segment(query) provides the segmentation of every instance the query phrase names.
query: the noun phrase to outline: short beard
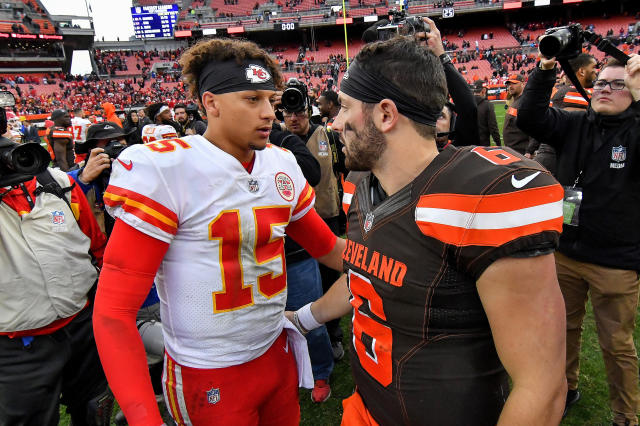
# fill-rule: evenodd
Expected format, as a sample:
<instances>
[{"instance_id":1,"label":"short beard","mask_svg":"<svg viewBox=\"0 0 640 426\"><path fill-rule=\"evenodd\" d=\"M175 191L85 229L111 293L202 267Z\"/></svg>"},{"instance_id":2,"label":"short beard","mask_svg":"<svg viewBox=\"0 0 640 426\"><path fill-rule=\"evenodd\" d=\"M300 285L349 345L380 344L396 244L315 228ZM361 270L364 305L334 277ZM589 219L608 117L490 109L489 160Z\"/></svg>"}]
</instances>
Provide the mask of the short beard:
<instances>
[{"instance_id":1,"label":"short beard","mask_svg":"<svg viewBox=\"0 0 640 426\"><path fill-rule=\"evenodd\" d=\"M352 171L368 171L372 169L380 158L387 146L385 135L377 129L370 115L368 115L365 121L362 131L357 131L348 124L345 124L345 130L349 130L353 132L353 138L350 144L351 148L346 148L345 163L346 168Z\"/></svg>"},{"instance_id":2,"label":"short beard","mask_svg":"<svg viewBox=\"0 0 640 426\"><path fill-rule=\"evenodd\" d=\"M263 146L257 146L250 142L249 143L249 149L256 151L260 151L265 149L266 148L266 144Z\"/></svg>"}]
</instances>

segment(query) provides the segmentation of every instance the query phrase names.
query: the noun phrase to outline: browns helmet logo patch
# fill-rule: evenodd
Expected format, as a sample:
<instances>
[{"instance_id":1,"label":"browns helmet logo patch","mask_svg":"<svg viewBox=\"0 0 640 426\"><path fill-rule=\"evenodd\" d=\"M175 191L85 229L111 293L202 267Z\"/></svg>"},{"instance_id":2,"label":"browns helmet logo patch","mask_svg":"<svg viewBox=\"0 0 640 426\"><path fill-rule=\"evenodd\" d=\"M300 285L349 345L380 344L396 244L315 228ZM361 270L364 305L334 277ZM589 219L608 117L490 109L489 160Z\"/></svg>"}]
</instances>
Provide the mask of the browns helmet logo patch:
<instances>
[{"instance_id":1,"label":"browns helmet logo patch","mask_svg":"<svg viewBox=\"0 0 640 426\"><path fill-rule=\"evenodd\" d=\"M251 64L246 69L246 79L252 83L263 83L270 80L271 76L269 72L263 67L255 64Z\"/></svg>"},{"instance_id":2,"label":"browns helmet logo patch","mask_svg":"<svg viewBox=\"0 0 640 426\"><path fill-rule=\"evenodd\" d=\"M278 172L275 177L275 181L276 187L280 195L284 200L289 202L293 201L295 194L295 190L293 182L291 178L287 174L283 172Z\"/></svg>"}]
</instances>

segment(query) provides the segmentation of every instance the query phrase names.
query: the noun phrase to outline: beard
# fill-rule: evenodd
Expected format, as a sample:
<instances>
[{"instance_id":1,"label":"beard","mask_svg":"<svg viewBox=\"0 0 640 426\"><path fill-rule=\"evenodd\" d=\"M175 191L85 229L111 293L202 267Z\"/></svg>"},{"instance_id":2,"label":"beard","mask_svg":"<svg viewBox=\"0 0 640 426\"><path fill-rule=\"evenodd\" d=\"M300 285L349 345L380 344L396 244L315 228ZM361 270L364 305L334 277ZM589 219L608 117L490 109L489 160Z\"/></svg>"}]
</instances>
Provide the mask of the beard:
<instances>
[{"instance_id":1,"label":"beard","mask_svg":"<svg viewBox=\"0 0 640 426\"><path fill-rule=\"evenodd\" d=\"M357 131L349 124L345 122L345 131L349 131L353 132L353 138L348 148L345 143L345 164L346 168L352 171L368 171L372 169L380 158L387 146L384 134L376 128L370 115L366 119L362 130Z\"/></svg>"}]
</instances>

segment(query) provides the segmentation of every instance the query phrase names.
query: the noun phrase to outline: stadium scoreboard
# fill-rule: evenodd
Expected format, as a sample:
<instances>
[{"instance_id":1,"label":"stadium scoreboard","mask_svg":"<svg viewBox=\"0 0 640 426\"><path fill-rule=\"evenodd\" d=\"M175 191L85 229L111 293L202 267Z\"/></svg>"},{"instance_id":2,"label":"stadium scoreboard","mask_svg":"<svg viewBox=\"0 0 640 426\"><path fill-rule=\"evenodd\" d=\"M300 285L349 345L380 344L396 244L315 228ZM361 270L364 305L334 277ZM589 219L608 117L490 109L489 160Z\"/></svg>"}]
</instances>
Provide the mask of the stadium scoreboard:
<instances>
[{"instance_id":1,"label":"stadium scoreboard","mask_svg":"<svg viewBox=\"0 0 640 426\"><path fill-rule=\"evenodd\" d=\"M274 26L274 30L279 31L290 31L299 29L299 24L296 22L282 22L280 23L275 23Z\"/></svg>"},{"instance_id":2,"label":"stadium scoreboard","mask_svg":"<svg viewBox=\"0 0 640 426\"><path fill-rule=\"evenodd\" d=\"M139 6L131 7L131 12L133 23L135 36L142 39L153 38L169 38L173 37L174 27L177 21L179 10L177 3L169 5L161 5Z\"/></svg>"}]
</instances>

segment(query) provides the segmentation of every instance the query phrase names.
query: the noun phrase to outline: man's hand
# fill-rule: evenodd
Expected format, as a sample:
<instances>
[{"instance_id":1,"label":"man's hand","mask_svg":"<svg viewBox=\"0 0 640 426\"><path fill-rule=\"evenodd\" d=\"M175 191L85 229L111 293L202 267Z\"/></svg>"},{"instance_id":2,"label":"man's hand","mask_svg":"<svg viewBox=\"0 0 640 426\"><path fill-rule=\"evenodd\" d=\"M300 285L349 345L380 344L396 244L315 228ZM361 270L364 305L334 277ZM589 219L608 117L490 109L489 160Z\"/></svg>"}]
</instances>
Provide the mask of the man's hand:
<instances>
[{"instance_id":1,"label":"man's hand","mask_svg":"<svg viewBox=\"0 0 640 426\"><path fill-rule=\"evenodd\" d=\"M437 57L445 53L441 38L441 34L434 21L427 17L422 17L422 21L429 25L431 29L429 33L421 32L415 34L416 38L421 42L426 39L426 45Z\"/></svg>"},{"instance_id":2,"label":"man's hand","mask_svg":"<svg viewBox=\"0 0 640 426\"><path fill-rule=\"evenodd\" d=\"M625 83L635 101L640 100L640 57L636 54L631 54L630 58L625 67Z\"/></svg>"},{"instance_id":3,"label":"man's hand","mask_svg":"<svg viewBox=\"0 0 640 426\"><path fill-rule=\"evenodd\" d=\"M195 135L196 133L194 129L190 128L188 128L187 130L186 128L185 134L188 135Z\"/></svg>"},{"instance_id":4,"label":"man's hand","mask_svg":"<svg viewBox=\"0 0 640 426\"><path fill-rule=\"evenodd\" d=\"M554 68L556 64L556 60L554 56L554 58L549 59L545 57L539 52L538 56L540 59L540 68L543 70L550 70Z\"/></svg>"},{"instance_id":5,"label":"man's hand","mask_svg":"<svg viewBox=\"0 0 640 426\"><path fill-rule=\"evenodd\" d=\"M93 181L100 175L102 171L110 167L112 161L107 154L104 154L104 149L100 148L95 148L91 150L90 155L84 168L78 176L79 179L82 183L87 184Z\"/></svg>"},{"instance_id":6,"label":"man's hand","mask_svg":"<svg viewBox=\"0 0 640 426\"><path fill-rule=\"evenodd\" d=\"M276 91L273 103L274 110L276 110L280 108L281 106L281 102L283 91Z\"/></svg>"}]
</instances>

